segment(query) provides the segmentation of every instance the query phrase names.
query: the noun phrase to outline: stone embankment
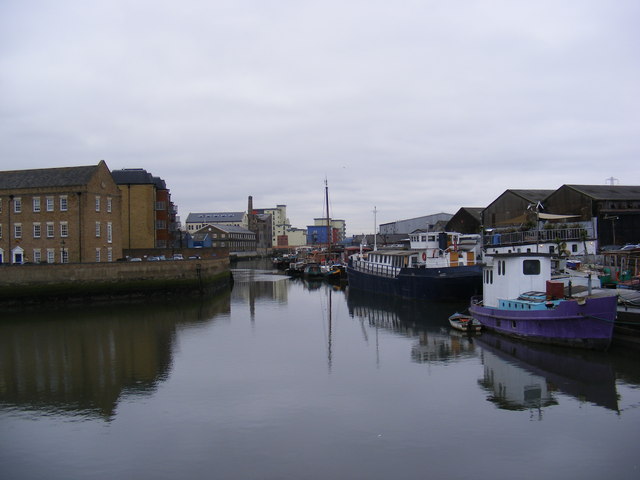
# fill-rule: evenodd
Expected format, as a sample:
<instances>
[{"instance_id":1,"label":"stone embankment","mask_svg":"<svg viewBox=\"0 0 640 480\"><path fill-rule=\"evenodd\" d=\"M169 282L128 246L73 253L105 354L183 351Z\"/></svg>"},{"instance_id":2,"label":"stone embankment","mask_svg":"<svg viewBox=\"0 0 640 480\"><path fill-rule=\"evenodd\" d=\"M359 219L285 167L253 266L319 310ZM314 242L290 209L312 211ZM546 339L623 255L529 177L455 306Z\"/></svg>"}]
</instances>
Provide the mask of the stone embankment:
<instances>
[{"instance_id":1,"label":"stone embankment","mask_svg":"<svg viewBox=\"0 0 640 480\"><path fill-rule=\"evenodd\" d=\"M209 259L144 262L125 262L78 264L6 265L0 267L0 302L7 304L20 304L37 303L43 301L81 301L107 299L119 297L130 298L143 297L149 295L164 295L172 293L200 293L221 290L230 286L232 281L228 257L219 259Z\"/></svg>"}]
</instances>

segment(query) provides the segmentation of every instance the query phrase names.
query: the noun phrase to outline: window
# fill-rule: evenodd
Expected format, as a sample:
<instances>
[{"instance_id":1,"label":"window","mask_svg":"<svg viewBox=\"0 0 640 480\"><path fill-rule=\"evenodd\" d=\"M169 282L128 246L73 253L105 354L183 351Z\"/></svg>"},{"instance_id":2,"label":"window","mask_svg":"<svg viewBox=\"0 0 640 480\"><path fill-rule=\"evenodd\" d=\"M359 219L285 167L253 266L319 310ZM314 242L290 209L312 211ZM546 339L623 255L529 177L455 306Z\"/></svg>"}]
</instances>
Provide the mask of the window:
<instances>
[{"instance_id":1,"label":"window","mask_svg":"<svg viewBox=\"0 0 640 480\"><path fill-rule=\"evenodd\" d=\"M42 261L40 249L34 249L33 252L33 259L34 263L39 263Z\"/></svg>"},{"instance_id":2,"label":"window","mask_svg":"<svg viewBox=\"0 0 640 480\"><path fill-rule=\"evenodd\" d=\"M64 248L61 248L60 255L60 262L63 263L68 263L68 249Z\"/></svg>"},{"instance_id":3,"label":"window","mask_svg":"<svg viewBox=\"0 0 640 480\"><path fill-rule=\"evenodd\" d=\"M67 211L68 209L68 197L65 195L61 196L60 195L59 202L60 211Z\"/></svg>"},{"instance_id":4,"label":"window","mask_svg":"<svg viewBox=\"0 0 640 480\"><path fill-rule=\"evenodd\" d=\"M68 222L65 221L60 223L60 236L63 237L68 237Z\"/></svg>"},{"instance_id":5,"label":"window","mask_svg":"<svg viewBox=\"0 0 640 480\"><path fill-rule=\"evenodd\" d=\"M96 237L100 237L101 235L101 223L98 221L96 221L95 224L95 235Z\"/></svg>"},{"instance_id":6,"label":"window","mask_svg":"<svg viewBox=\"0 0 640 480\"><path fill-rule=\"evenodd\" d=\"M22 207L21 197L15 197L14 200L14 213L21 213Z\"/></svg>"},{"instance_id":7,"label":"window","mask_svg":"<svg viewBox=\"0 0 640 480\"><path fill-rule=\"evenodd\" d=\"M2 224L0 224L0 240L2 237Z\"/></svg>"},{"instance_id":8,"label":"window","mask_svg":"<svg viewBox=\"0 0 640 480\"><path fill-rule=\"evenodd\" d=\"M51 196L47 196L46 199L46 210L47 212L51 212L54 211L54 197Z\"/></svg>"},{"instance_id":9,"label":"window","mask_svg":"<svg viewBox=\"0 0 640 480\"><path fill-rule=\"evenodd\" d=\"M55 253L54 249L50 248L48 248L47 251L47 263L55 263Z\"/></svg>"},{"instance_id":10,"label":"window","mask_svg":"<svg viewBox=\"0 0 640 480\"><path fill-rule=\"evenodd\" d=\"M156 220L156 230L162 230L166 229L166 222L163 220Z\"/></svg>"},{"instance_id":11,"label":"window","mask_svg":"<svg viewBox=\"0 0 640 480\"><path fill-rule=\"evenodd\" d=\"M107 241L108 243L112 243L112 224L111 222L107 222Z\"/></svg>"},{"instance_id":12,"label":"window","mask_svg":"<svg viewBox=\"0 0 640 480\"><path fill-rule=\"evenodd\" d=\"M33 223L33 238L41 238L41 224L39 223Z\"/></svg>"},{"instance_id":13,"label":"window","mask_svg":"<svg viewBox=\"0 0 640 480\"><path fill-rule=\"evenodd\" d=\"M578 245L576 244L572 244L572 251L573 253L577 253L578 249Z\"/></svg>"},{"instance_id":14,"label":"window","mask_svg":"<svg viewBox=\"0 0 640 480\"><path fill-rule=\"evenodd\" d=\"M14 224L14 238L22 238L22 227L21 223L18 223Z\"/></svg>"},{"instance_id":15,"label":"window","mask_svg":"<svg viewBox=\"0 0 640 480\"><path fill-rule=\"evenodd\" d=\"M95 210L96 212L100 212L100 196L98 195L96 195L95 200Z\"/></svg>"},{"instance_id":16,"label":"window","mask_svg":"<svg viewBox=\"0 0 640 480\"><path fill-rule=\"evenodd\" d=\"M113 260L113 254L112 249L113 248L109 247L107 249L107 260L108 262L112 262Z\"/></svg>"},{"instance_id":17,"label":"window","mask_svg":"<svg viewBox=\"0 0 640 480\"><path fill-rule=\"evenodd\" d=\"M107 197L107 212L110 213L112 212L112 199L111 197Z\"/></svg>"},{"instance_id":18,"label":"window","mask_svg":"<svg viewBox=\"0 0 640 480\"><path fill-rule=\"evenodd\" d=\"M52 222L47 222L46 226L47 230L47 238L53 238L54 236L54 223Z\"/></svg>"},{"instance_id":19,"label":"window","mask_svg":"<svg viewBox=\"0 0 640 480\"><path fill-rule=\"evenodd\" d=\"M39 213L41 210L41 204L40 197L33 197L32 202L33 200L33 212L35 213Z\"/></svg>"},{"instance_id":20,"label":"window","mask_svg":"<svg viewBox=\"0 0 640 480\"><path fill-rule=\"evenodd\" d=\"M166 203L163 201L158 201L157 203L156 201L155 209L158 210L162 211L166 210Z\"/></svg>"},{"instance_id":21,"label":"window","mask_svg":"<svg viewBox=\"0 0 640 480\"><path fill-rule=\"evenodd\" d=\"M96 262L100 262L101 260L101 250L100 248L96 248L95 251L95 260Z\"/></svg>"},{"instance_id":22,"label":"window","mask_svg":"<svg viewBox=\"0 0 640 480\"><path fill-rule=\"evenodd\" d=\"M523 274L526 275L539 275L541 270L540 264L540 260L524 260L523 263Z\"/></svg>"}]
</instances>

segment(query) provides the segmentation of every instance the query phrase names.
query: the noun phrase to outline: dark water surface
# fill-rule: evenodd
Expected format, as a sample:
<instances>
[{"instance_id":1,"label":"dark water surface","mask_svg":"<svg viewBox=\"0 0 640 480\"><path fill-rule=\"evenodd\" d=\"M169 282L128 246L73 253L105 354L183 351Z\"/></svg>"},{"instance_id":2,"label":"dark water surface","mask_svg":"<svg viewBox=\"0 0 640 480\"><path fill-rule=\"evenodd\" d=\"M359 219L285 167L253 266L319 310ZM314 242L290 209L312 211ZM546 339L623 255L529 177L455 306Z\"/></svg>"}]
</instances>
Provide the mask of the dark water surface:
<instances>
[{"instance_id":1,"label":"dark water surface","mask_svg":"<svg viewBox=\"0 0 640 480\"><path fill-rule=\"evenodd\" d=\"M0 479L423 479L640 479L640 351L615 349L602 353L536 347L484 333L471 339L449 330L447 316L465 305L395 302L334 288L324 283L309 284L241 264L234 272L236 282L232 292L208 300L186 299L139 305L82 307L2 314L0 322Z\"/></svg>"}]
</instances>

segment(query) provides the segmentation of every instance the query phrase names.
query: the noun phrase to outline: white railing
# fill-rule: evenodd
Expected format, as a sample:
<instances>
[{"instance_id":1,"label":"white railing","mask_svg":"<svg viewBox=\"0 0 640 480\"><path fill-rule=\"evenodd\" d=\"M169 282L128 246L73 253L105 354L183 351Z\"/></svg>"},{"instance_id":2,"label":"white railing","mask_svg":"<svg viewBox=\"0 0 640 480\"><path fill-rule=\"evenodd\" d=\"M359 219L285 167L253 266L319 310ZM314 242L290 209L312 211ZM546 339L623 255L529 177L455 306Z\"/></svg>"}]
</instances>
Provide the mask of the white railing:
<instances>
[{"instance_id":1,"label":"white railing","mask_svg":"<svg viewBox=\"0 0 640 480\"><path fill-rule=\"evenodd\" d=\"M394 267L387 265L380 264L376 264L360 260L352 260L352 267L356 270L361 272L390 278L394 278L398 275L400 271L400 267Z\"/></svg>"},{"instance_id":2,"label":"white railing","mask_svg":"<svg viewBox=\"0 0 640 480\"><path fill-rule=\"evenodd\" d=\"M547 243L559 241L565 242L570 241L593 240L593 232L583 227L574 227L576 228L556 229L549 229L533 230L510 232L494 232L490 234L484 234L483 241L485 247L507 245L512 245L538 243Z\"/></svg>"}]
</instances>

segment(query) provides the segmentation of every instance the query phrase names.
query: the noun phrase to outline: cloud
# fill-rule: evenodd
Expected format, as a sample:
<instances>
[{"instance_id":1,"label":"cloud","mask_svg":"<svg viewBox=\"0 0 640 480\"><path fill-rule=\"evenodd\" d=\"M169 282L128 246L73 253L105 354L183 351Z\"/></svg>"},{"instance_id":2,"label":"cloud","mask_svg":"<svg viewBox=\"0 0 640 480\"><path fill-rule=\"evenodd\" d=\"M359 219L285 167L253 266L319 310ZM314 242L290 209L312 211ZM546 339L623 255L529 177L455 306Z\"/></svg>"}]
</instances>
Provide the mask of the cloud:
<instances>
[{"instance_id":1,"label":"cloud","mask_svg":"<svg viewBox=\"0 0 640 480\"><path fill-rule=\"evenodd\" d=\"M155 2L44 0L35 5L9 0L0 7L0 152L3 169L89 164L105 159L111 168L142 167L165 179L183 218L191 211L244 210L249 194L258 208L286 204L293 226L304 227L323 214L324 179L328 178L334 215L346 220L349 234L373 230L373 206L379 210L378 223L445 211L453 214L462 206L485 206L508 188L557 188L565 183L601 184L612 175L627 184L638 184L639 68L637 48L640 38L633 21L640 12L636 2L571 1L567 2L401 1L211 1Z\"/></svg>"}]
</instances>

